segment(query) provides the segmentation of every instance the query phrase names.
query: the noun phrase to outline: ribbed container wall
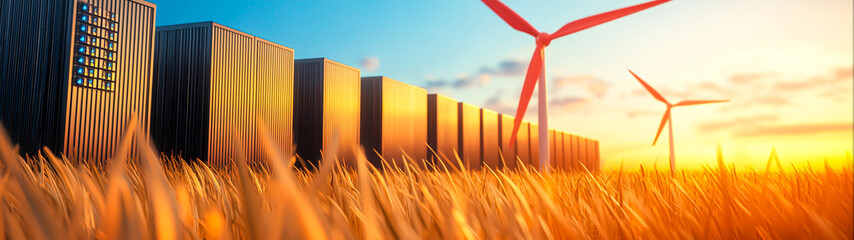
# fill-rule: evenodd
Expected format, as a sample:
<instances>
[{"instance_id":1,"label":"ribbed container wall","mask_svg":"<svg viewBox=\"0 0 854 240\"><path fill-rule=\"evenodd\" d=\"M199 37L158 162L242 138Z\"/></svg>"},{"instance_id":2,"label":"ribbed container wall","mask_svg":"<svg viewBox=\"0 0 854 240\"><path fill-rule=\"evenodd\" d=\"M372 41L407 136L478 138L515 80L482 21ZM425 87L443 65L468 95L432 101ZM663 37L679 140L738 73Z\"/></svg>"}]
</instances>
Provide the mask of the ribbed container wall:
<instances>
[{"instance_id":1,"label":"ribbed container wall","mask_svg":"<svg viewBox=\"0 0 854 240\"><path fill-rule=\"evenodd\" d=\"M589 151L588 144L588 139L583 137L579 137L579 153L580 157L579 158L580 162L583 166L589 170L590 166L589 162L588 149Z\"/></svg>"},{"instance_id":2,"label":"ribbed container wall","mask_svg":"<svg viewBox=\"0 0 854 240\"><path fill-rule=\"evenodd\" d=\"M548 138L549 152L550 150L549 159L549 166L545 166L543 167L550 168L556 168L556 162L557 164L556 156L556 152L555 150L557 149L555 143L555 130L553 129L549 129L548 132L549 136Z\"/></svg>"},{"instance_id":3,"label":"ribbed container wall","mask_svg":"<svg viewBox=\"0 0 854 240\"><path fill-rule=\"evenodd\" d=\"M539 153L539 133L538 124L529 123L529 142L530 160L527 165L534 167L536 169L540 169L540 162L541 164ZM542 144L548 144L547 142Z\"/></svg>"},{"instance_id":4,"label":"ribbed container wall","mask_svg":"<svg viewBox=\"0 0 854 240\"><path fill-rule=\"evenodd\" d=\"M595 170L594 154L593 149L594 151L594 142L593 140L588 138L586 144L586 150L587 160L588 164L587 165L588 167L592 172L594 168Z\"/></svg>"},{"instance_id":5,"label":"ribbed container wall","mask_svg":"<svg viewBox=\"0 0 854 240\"><path fill-rule=\"evenodd\" d=\"M517 157L515 144L511 146L509 143L512 134L514 117L504 114L500 114L498 121L500 135L499 136L500 148L503 159L502 160L502 168L511 169L516 169L516 161Z\"/></svg>"},{"instance_id":6,"label":"ribbed container wall","mask_svg":"<svg viewBox=\"0 0 854 240\"><path fill-rule=\"evenodd\" d=\"M43 145L54 151L63 151L65 125L67 105L66 99L70 79L71 45L74 35L73 23L75 6L75 0L1 0L0 5L0 61L0 83L3 87L3 93L0 97L0 121L12 142L20 145L20 153L33 155L38 153Z\"/></svg>"},{"instance_id":7,"label":"ribbed container wall","mask_svg":"<svg viewBox=\"0 0 854 240\"><path fill-rule=\"evenodd\" d=\"M208 161L215 165L225 165L238 156L237 147L241 147L244 155L249 160L257 159L256 142L255 107L256 82L255 49L255 41L254 37L222 27L214 26L211 60L212 64L211 81L210 115Z\"/></svg>"},{"instance_id":8,"label":"ribbed container wall","mask_svg":"<svg viewBox=\"0 0 854 240\"><path fill-rule=\"evenodd\" d=\"M595 151L595 141L591 139L587 138L587 152L588 164L590 171L594 171L596 168L595 158L595 154L594 149Z\"/></svg>"},{"instance_id":9,"label":"ribbed container wall","mask_svg":"<svg viewBox=\"0 0 854 240\"><path fill-rule=\"evenodd\" d=\"M80 87L70 87L71 81L66 81L69 86L68 104L69 108L66 119L66 133L65 152L72 159L89 159L97 161L106 161L115 151L119 143L122 133L126 128L133 114L137 115L140 128L146 133L149 126L153 51L156 9L154 4L142 1L112 0L87 1L92 5L99 7L103 10L116 12L118 19L118 33L116 69L116 86L114 92L99 91Z\"/></svg>"},{"instance_id":10,"label":"ribbed container wall","mask_svg":"<svg viewBox=\"0 0 854 240\"><path fill-rule=\"evenodd\" d=\"M500 134L498 122L498 118L499 116L497 112L481 108L480 111L480 117L481 121L480 128L481 149L482 163L492 169L501 169L501 164L499 134Z\"/></svg>"},{"instance_id":11,"label":"ribbed container wall","mask_svg":"<svg viewBox=\"0 0 854 240\"><path fill-rule=\"evenodd\" d=\"M599 171L600 171L602 166L601 158L600 154L600 150L599 141L594 141L594 157L596 169L594 170Z\"/></svg>"},{"instance_id":12,"label":"ribbed container wall","mask_svg":"<svg viewBox=\"0 0 854 240\"><path fill-rule=\"evenodd\" d=\"M571 152L572 160L571 165L573 170L577 171L581 171L582 170L581 165L581 155L579 145L580 147L580 137L576 136L577 135L572 135L572 141L571 145L572 153Z\"/></svg>"},{"instance_id":13,"label":"ribbed container wall","mask_svg":"<svg viewBox=\"0 0 854 240\"><path fill-rule=\"evenodd\" d=\"M550 163L553 169L559 169L563 170L563 148L562 143L563 141L562 136L562 132L556 129L551 138L553 139L553 145L554 150L552 150L553 154L552 159L553 157L554 161Z\"/></svg>"},{"instance_id":14,"label":"ribbed container wall","mask_svg":"<svg viewBox=\"0 0 854 240\"><path fill-rule=\"evenodd\" d=\"M324 116L322 120L324 124L323 134L324 140L322 149L324 153L329 149L334 132L338 131L338 158L344 161L354 161L356 156L353 150L355 147L360 146L360 88L360 70L343 64L326 59L324 70L324 100L323 104Z\"/></svg>"},{"instance_id":15,"label":"ribbed container wall","mask_svg":"<svg viewBox=\"0 0 854 240\"><path fill-rule=\"evenodd\" d=\"M295 151L293 141L293 124L294 50L256 37L257 58L256 63L257 68L256 87L256 115L266 126L275 146L283 153L291 154ZM261 160L269 157L262 154L261 139L256 139L258 145L256 154Z\"/></svg>"},{"instance_id":16,"label":"ribbed container wall","mask_svg":"<svg viewBox=\"0 0 854 240\"><path fill-rule=\"evenodd\" d=\"M429 146L428 153L431 157L431 163L435 165L437 169L444 170L443 165L453 164L457 165L455 158L455 152L457 152L459 142L458 127L458 104L457 100L440 94L428 94L427 107L427 114L428 144ZM452 169L451 165L445 167Z\"/></svg>"},{"instance_id":17,"label":"ribbed container wall","mask_svg":"<svg viewBox=\"0 0 854 240\"><path fill-rule=\"evenodd\" d=\"M275 146L285 153L292 152L292 136L293 50L233 29L211 22L203 22L159 27L157 31L157 44L152 105L153 109L151 135L158 148L167 154L174 154L187 159L200 159L217 166L230 165L237 155L236 147L240 147L243 157L252 163L262 160L257 124L258 117L266 124Z\"/></svg>"},{"instance_id":18,"label":"ribbed container wall","mask_svg":"<svg viewBox=\"0 0 854 240\"><path fill-rule=\"evenodd\" d=\"M473 170L480 170L482 165L481 161L482 159L480 152L481 139L480 138L480 116L479 107L467 103L459 102L458 114L459 120L458 119L459 148L460 158L467 168Z\"/></svg>"},{"instance_id":19,"label":"ribbed container wall","mask_svg":"<svg viewBox=\"0 0 854 240\"><path fill-rule=\"evenodd\" d=\"M15 143L20 144L22 153L35 154L44 145L74 161L88 160L103 162L112 157L120 138L134 113L139 118L139 128L148 130L148 125L152 62L152 53L156 8L154 4L138 0L98 0L82 1L102 10L115 12L117 16L116 85L112 92L71 85L72 47L77 33L74 29L78 1L66 0L8 0L1 2L0 33L4 38L0 43L0 81L11 94L5 94L0 100L0 118ZM134 147L129 153L135 153Z\"/></svg>"},{"instance_id":20,"label":"ribbed container wall","mask_svg":"<svg viewBox=\"0 0 854 240\"><path fill-rule=\"evenodd\" d=\"M560 134L562 135L562 148L563 152L562 157L563 157L562 168L567 171L572 171L572 139L572 135L564 132L564 133Z\"/></svg>"},{"instance_id":21,"label":"ribbed container wall","mask_svg":"<svg viewBox=\"0 0 854 240\"><path fill-rule=\"evenodd\" d=\"M329 148L334 132L338 131L338 148L337 157L343 161L352 163L356 156L353 149L360 144L360 109L361 91L360 70L325 58L305 59L295 61L294 76L294 130L297 153L303 158L315 164L319 162L322 152Z\"/></svg>"},{"instance_id":22,"label":"ribbed container wall","mask_svg":"<svg viewBox=\"0 0 854 240\"><path fill-rule=\"evenodd\" d=\"M594 139L589 139L588 142L588 156L590 164L590 170L593 171L598 171L599 167L599 165L597 141L593 140Z\"/></svg>"},{"instance_id":23,"label":"ribbed container wall","mask_svg":"<svg viewBox=\"0 0 854 240\"><path fill-rule=\"evenodd\" d=\"M211 24L196 24L177 27L158 27L156 35L154 73L152 91L151 137L157 149L168 155L180 156L188 160L198 159L207 160L210 99L211 53L211 37L212 31Z\"/></svg>"},{"instance_id":24,"label":"ribbed container wall","mask_svg":"<svg viewBox=\"0 0 854 240\"><path fill-rule=\"evenodd\" d=\"M361 144L363 145L367 159L376 167L382 167L380 156L383 156L383 140L388 140L392 141L395 139L384 139L383 136L384 131L383 126L383 90L382 77L362 77L361 84L361 115L360 120ZM392 159L386 159L387 162Z\"/></svg>"},{"instance_id":25,"label":"ribbed container wall","mask_svg":"<svg viewBox=\"0 0 854 240\"><path fill-rule=\"evenodd\" d=\"M559 164L559 168L564 170L565 171L569 171L568 164L569 161L567 157L567 152L571 150L566 148L566 143L570 141L570 140L566 138L566 133L564 132L559 132L558 131L557 136L560 140L557 144L558 145L560 150L559 153L560 162Z\"/></svg>"},{"instance_id":26,"label":"ribbed container wall","mask_svg":"<svg viewBox=\"0 0 854 240\"><path fill-rule=\"evenodd\" d=\"M517 161L517 168L527 167L531 165L532 150L530 144L531 138L529 128L530 130L530 123L523 120L520 124L517 134L517 139L515 144L519 161ZM512 132L512 125L511 130Z\"/></svg>"},{"instance_id":27,"label":"ribbed container wall","mask_svg":"<svg viewBox=\"0 0 854 240\"><path fill-rule=\"evenodd\" d=\"M419 163L426 158L427 126L427 95L426 90L384 77L363 77L362 82L362 104L361 123L362 143L365 147L369 159L375 166L379 166L381 156L392 165L402 167L405 162L403 158L404 154L409 155L415 163Z\"/></svg>"}]
</instances>

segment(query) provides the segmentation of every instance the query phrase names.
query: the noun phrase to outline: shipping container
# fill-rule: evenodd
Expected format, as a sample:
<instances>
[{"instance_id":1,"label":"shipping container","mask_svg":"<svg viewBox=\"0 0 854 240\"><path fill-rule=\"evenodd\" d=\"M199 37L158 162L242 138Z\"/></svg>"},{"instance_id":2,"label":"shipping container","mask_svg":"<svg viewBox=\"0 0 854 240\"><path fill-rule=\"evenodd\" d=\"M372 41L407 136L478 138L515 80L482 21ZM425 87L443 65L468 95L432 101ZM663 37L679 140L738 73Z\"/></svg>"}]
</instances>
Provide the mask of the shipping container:
<instances>
[{"instance_id":1,"label":"shipping container","mask_svg":"<svg viewBox=\"0 0 854 240\"><path fill-rule=\"evenodd\" d=\"M538 124L533 123L529 123L529 143L530 159L527 164L535 169L540 170L540 162L541 164L539 153L539 137ZM548 144L547 142L543 144Z\"/></svg>"},{"instance_id":2,"label":"shipping container","mask_svg":"<svg viewBox=\"0 0 854 240\"><path fill-rule=\"evenodd\" d=\"M597 140L595 143L595 156L597 169L595 170L600 171L601 171L602 165L603 165L600 153L601 153L600 145L598 144L601 143Z\"/></svg>"},{"instance_id":3,"label":"shipping container","mask_svg":"<svg viewBox=\"0 0 854 240\"><path fill-rule=\"evenodd\" d=\"M517 156L519 160L516 165L517 168L528 167L531 165L532 151L530 143L531 141L529 130L530 128L530 123L523 120L520 124L519 129L517 133L517 139L515 144L517 152Z\"/></svg>"},{"instance_id":4,"label":"shipping container","mask_svg":"<svg viewBox=\"0 0 854 240\"><path fill-rule=\"evenodd\" d=\"M591 165L590 169L592 170L590 171L599 171L600 167L598 143L598 141L591 139L589 141L589 147L590 151L588 154L590 158Z\"/></svg>"},{"instance_id":5,"label":"shipping container","mask_svg":"<svg viewBox=\"0 0 854 240\"><path fill-rule=\"evenodd\" d=\"M564 160L563 155L563 132L559 131L556 130L554 136L553 134L554 143L553 147L554 149L554 153L553 155L554 161L552 164L553 168L562 170L566 170L563 165Z\"/></svg>"},{"instance_id":6,"label":"shipping container","mask_svg":"<svg viewBox=\"0 0 854 240\"><path fill-rule=\"evenodd\" d=\"M483 164L494 170L501 168L500 146L498 118L499 116L497 112L481 108L480 113L481 125L480 123L481 155Z\"/></svg>"},{"instance_id":7,"label":"shipping container","mask_svg":"<svg viewBox=\"0 0 854 240\"><path fill-rule=\"evenodd\" d=\"M360 145L360 99L361 91L360 70L325 58L295 60L294 74L294 125L295 141L298 155L312 165L316 165L333 142L331 139L337 131L338 137L338 145L337 158L346 163L352 163L356 156L354 149Z\"/></svg>"},{"instance_id":8,"label":"shipping container","mask_svg":"<svg viewBox=\"0 0 854 240\"><path fill-rule=\"evenodd\" d=\"M458 104L457 100L440 94L428 94L427 109L427 119L428 145L429 147L428 152L432 164L438 169L444 170L445 168L452 169L448 164L458 165L455 156L458 151L458 147L459 143L458 138Z\"/></svg>"},{"instance_id":9,"label":"shipping container","mask_svg":"<svg viewBox=\"0 0 854 240\"><path fill-rule=\"evenodd\" d=\"M361 139L369 160L376 166L380 167L381 157L394 166L403 167L405 162L404 153L412 164L421 164L427 157L427 94L426 90L385 77L378 77L362 77L361 90Z\"/></svg>"},{"instance_id":10,"label":"shipping container","mask_svg":"<svg viewBox=\"0 0 854 240\"><path fill-rule=\"evenodd\" d=\"M563 139L562 146L563 152L562 156L563 156L562 168L566 171L573 171L572 164L573 160L572 155L572 135L568 133L565 132L561 134Z\"/></svg>"},{"instance_id":11,"label":"shipping container","mask_svg":"<svg viewBox=\"0 0 854 240\"><path fill-rule=\"evenodd\" d=\"M480 148L481 144L480 133L480 108L476 106L467 103L459 102L458 105L458 146L460 159L467 168L473 170L480 170L482 158Z\"/></svg>"},{"instance_id":12,"label":"shipping container","mask_svg":"<svg viewBox=\"0 0 854 240\"><path fill-rule=\"evenodd\" d=\"M201 22L157 27L152 105L153 106L151 135L157 147L166 154L179 156L187 160L197 159L219 166L230 164L237 154L235 147L240 146L247 161L256 162L263 158L260 147L257 122L258 118L268 127L274 146L286 153L292 153L293 83L294 50L213 22Z\"/></svg>"},{"instance_id":13,"label":"shipping container","mask_svg":"<svg viewBox=\"0 0 854 240\"><path fill-rule=\"evenodd\" d=\"M132 117L137 117L139 127L145 130L149 127L152 67L156 8L154 4L140 0L2 0L0 4L0 83L4 88L0 101L0 119L13 143L18 144L20 154L38 154L43 146L58 154L63 154L73 161L90 161L104 163L113 155ZM134 146L129 152L132 157L136 152Z\"/></svg>"},{"instance_id":14,"label":"shipping container","mask_svg":"<svg viewBox=\"0 0 854 240\"><path fill-rule=\"evenodd\" d=\"M547 166L543 166L544 169L549 168L556 169L557 159L557 155L555 151L556 150L557 150L556 142L557 138L555 138L555 130L553 129L549 129L549 165Z\"/></svg>"},{"instance_id":15,"label":"shipping container","mask_svg":"<svg viewBox=\"0 0 854 240\"><path fill-rule=\"evenodd\" d=\"M581 163L583 167L582 169L590 169L590 166L588 152L589 151L588 144L588 139L583 137L580 137L579 146L580 163Z\"/></svg>"},{"instance_id":16,"label":"shipping container","mask_svg":"<svg viewBox=\"0 0 854 240\"><path fill-rule=\"evenodd\" d=\"M504 114L500 114L498 120L499 132L499 138L502 161L501 164L501 168L510 169L516 169L516 163L517 159L516 146L515 144L511 146L509 143L511 136L513 128L514 122L514 117Z\"/></svg>"},{"instance_id":17,"label":"shipping container","mask_svg":"<svg viewBox=\"0 0 854 240\"><path fill-rule=\"evenodd\" d=\"M571 165L573 170L576 171L582 171L581 164L581 155L579 146L580 144L580 137L576 135L572 135L572 141L571 146L572 152L571 157L572 155L572 161Z\"/></svg>"}]
</instances>

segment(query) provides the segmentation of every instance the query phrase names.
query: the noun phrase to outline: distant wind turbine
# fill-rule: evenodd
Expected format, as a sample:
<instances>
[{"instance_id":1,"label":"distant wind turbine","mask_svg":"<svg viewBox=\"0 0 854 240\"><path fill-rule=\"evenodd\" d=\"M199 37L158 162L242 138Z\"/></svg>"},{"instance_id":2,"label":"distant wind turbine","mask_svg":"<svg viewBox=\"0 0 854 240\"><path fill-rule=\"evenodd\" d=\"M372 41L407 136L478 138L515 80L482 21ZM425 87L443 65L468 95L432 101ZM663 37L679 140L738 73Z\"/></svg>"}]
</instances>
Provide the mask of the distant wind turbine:
<instances>
[{"instance_id":1,"label":"distant wind turbine","mask_svg":"<svg viewBox=\"0 0 854 240\"><path fill-rule=\"evenodd\" d=\"M713 103L727 102L730 100L689 100L681 101L675 104L669 102L659 93L639 77L633 72L630 69L629 71L643 86L653 97L667 105L667 109L662 119L652 146L655 145L666 123L668 124L669 137L670 165L672 175L675 174L676 169L675 164L675 156L673 134L672 125L671 110L673 107L694 105L708 104Z\"/></svg>"},{"instance_id":2,"label":"distant wind turbine","mask_svg":"<svg viewBox=\"0 0 854 240\"><path fill-rule=\"evenodd\" d=\"M778 171L782 172L783 170L783 168L780 161L775 147L772 147L770 155L768 160L766 164L766 172L770 172L771 170L772 161L773 162L775 162L778 168Z\"/></svg>"},{"instance_id":3,"label":"distant wind turbine","mask_svg":"<svg viewBox=\"0 0 854 240\"><path fill-rule=\"evenodd\" d=\"M596 15L584 18L568 23L552 34L540 32L532 26L524 19L504 4L497 0L482 0L488 7L513 28L535 37L536 47L527 71L519 103L515 117L514 126L509 144L514 145L519 127L526 111L535 86L539 83L538 94L538 112L539 142L544 144L539 145L540 170L547 170L549 165L549 152L548 135L548 106L546 86L546 75L544 59L545 55L545 49L552 40L629 15L643 10L670 1L668 0L657 0Z\"/></svg>"}]
</instances>

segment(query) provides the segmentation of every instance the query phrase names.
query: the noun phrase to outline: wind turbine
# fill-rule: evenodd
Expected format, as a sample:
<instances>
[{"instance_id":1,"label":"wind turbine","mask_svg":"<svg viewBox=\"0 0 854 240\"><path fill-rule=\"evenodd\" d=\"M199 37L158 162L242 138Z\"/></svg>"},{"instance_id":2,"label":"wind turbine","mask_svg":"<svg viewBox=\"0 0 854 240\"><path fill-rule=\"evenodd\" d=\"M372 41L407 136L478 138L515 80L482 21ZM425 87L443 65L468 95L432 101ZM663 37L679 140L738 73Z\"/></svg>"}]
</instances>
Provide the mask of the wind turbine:
<instances>
[{"instance_id":1,"label":"wind turbine","mask_svg":"<svg viewBox=\"0 0 854 240\"><path fill-rule=\"evenodd\" d=\"M689 100L681 101L675 104L669 102L659 93L639 77L633 72L630 69L629 71L643 86L653 97L667 105L667 109L662 119L652 146L655 145L666 123L668 123L670 160L671 175L675 175L675 163L674 146L672 124L671 109L674 107L696 105L725 102L730 100Z\"/></svg>"},{"instance_id":2,"label":"wind turbine","mask_svg":"<svg viewBox=\"0 0 854 240\"><path fill-rule=\"evenodd\" d=\"M766 164L766 172L770 174L771 168L772 161L773 162L775 162L778 168L778 171L783 172L783 168L780 161L775 147L772 147L770 155L768 160Z\"/></svg>"},{"instance_id":3,"label":"wind turbine","mask_svg":"<svg viewBox=\"0 0 854 240\"><path fill-rule=\"evenodd\" d=\"M482 0L488 7L513 28L536 38L536 47L527 71L519 103L515 117L514 126L509 144L512 146L515 142L517 133L531 97L535 86L539 84L538 92L538 103L539 143L548 143L548 131L549 127L548 120L548 106L546 86L546 70L544 62L545 50L552 40L637 12L670 1L668 0L657 0L600 14L584 18L568 23L552 34L540 32L532 26L524 19L504 4L497 0ZM541 162L540 170L548 170L549 162L549 144L539 144L539 155Z\"/></svg>"}]
</instances>

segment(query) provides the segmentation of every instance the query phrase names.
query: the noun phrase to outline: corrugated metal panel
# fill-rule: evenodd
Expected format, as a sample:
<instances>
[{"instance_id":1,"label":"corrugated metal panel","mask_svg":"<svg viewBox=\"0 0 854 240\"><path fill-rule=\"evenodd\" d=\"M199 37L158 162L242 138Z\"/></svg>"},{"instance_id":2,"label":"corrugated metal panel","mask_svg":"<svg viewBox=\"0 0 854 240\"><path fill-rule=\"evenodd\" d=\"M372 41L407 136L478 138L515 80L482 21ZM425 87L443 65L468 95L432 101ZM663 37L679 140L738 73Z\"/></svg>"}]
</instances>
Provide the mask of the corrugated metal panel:
<instances>
[{"instance_id":1,"label":"corrugated metal panel","mask_svg":"<svg viewBox=\"0 0 854 240\"><path fill-rule=\"evenodd\" d=\"M66 119L66 134L65 151L71 158L105 160L111 156L118 144L122 132L126 127L133 114L137 114L141 128L146 132L149 126L153 51L155 23L155 6L151 3L140 1L100 0L90 0L90 4L100 7L104 11L111 11L117 13L118 29L115 90L111 92L78 87L70 87L67 103L69 107ZM65 81L70 85L71 81Z\"/></svg>"},{"instance_id":2,"label":"corrugated metal panel","mask_svg":"<svg viewBox=\"0 0 854 240\"><path fill-rule=\"evenodd\" d=\"M600 165L598 154L598 141L591 139L590 138L589 143L589 153L588 153L590 160L591 167L591 171L599 171Z\"/></svg>"},{"instance_id":3,"label":"corrugated metal panel","mask_svg":"<svg viewBox=\"0 0 854 240\"><path fill-rule=\"evenodd\" d=\"M570 171L578 171L579 169L579 165L578 156L579 156L577 147L578 143L578 139L577 136L569 134L570 143L568 144L568 148L570 151L568 155L569 159L568 167L569 166Z\"/></svg>"},{"instance_id":4,"label":"corrugated metal panel","mask_svg":"<svg viewBox=\"0 0 854 240\"><path fill-rule=\"evenodd\" d=\"M114 11L118 16L116 88L112 91L99 90L81 87L71 87L72 49L76 35L75 25L77 2L70 0L53 0L31 1L10 0L0 3L4 10L0 19L0 57L0 82L11 94L5 94L0 100L0 119L7 128L13 141L20 144L22 153L36 153L43 145L66 155L73 160L89 159L103 161L113 156L121 134L134 112L139 116L141 128L147 129L148 125L152 51L156 6L150 3L136 0L91 0L86 2L105 13Z\"/></svg>"},{"instance_id":5,"label":"corrugated metal panel","mask_svg":"<svg viewBox=\"0 0 854 240\"><path fill-rule=\"evenodd\" d=\"M501 145L500 146L503 159L502 168L512 169L516 169L516 145L510 146L509 143L513 128L514 117L505 114L501 114L498 120L499 130L500 134L499 135Z\"/></svg>"},{"instance_id":6,"label":"corrugated metal panel","mask_svg":"<svg viewBox=\"0 0 854 240\"><path fill-rule=\"evenodd\" d=\"M215 24L212 33L211 75L210 88L210 118L208 156L208 161L216 165L225 165L235 156L235 131L243 142L243 148L248 159L252 160L257 159L256 151L252 151L257 148L255 135L257 131L254 123L256 84L255 78L257 69L255 65L256 55L256 49L254 37Z\"/></svg>"},{"instance_id":7,"label":"corrugated metal panel","mask_svg":"<svg viewBox=\"0 0 854 240\"><path fill-rule=\"evenodd\" d=\"M426 90L385 77L362 77L362 106L361 123L362 143L368 153L369 160L378 166L380 162L379 155L374 154L374 150L391 164L403 166L403 157L404 153L418 163L426 158L427 126L427 95Z\"/></svg>"},{"instance_id":8,"label":"corrugated metal panel","mask_svg":"<svg viewBox=\"0 0 854 240\"><path fill-rule=\"evenodd\" d=\"M602 164L600 153L600 150L599 141L595 141L595 152L596 170L599 171L601 170Z\"/></svg>"},{"instance_id":9,"label":"corrugated metal panel","mask_svg":"<svg viewBox=\"0 0 854 240\"><path fill-rule=\"evenodd\" d=\"M500 169L501 165L499 142L499 136L498 113L490 110L481 108L480 111L480 116L481 122L480 127L481 137L480 135L481 143L481 155L483 164L487 165L492 169Z\"/></svg>"},{"instance_id":10,"label":"corrugated metal panel","mask_svg":"<svg viewBox=\"0 0 854 240\"><path fill-rule=\"evenodd\" d=\"M475 170L481 169L481 161L482 157L480 153L480 146L481 142L480 135L480 118L479 107L467 103L459 102L458 113L459 118L458 123L458 132L459 150L460 158L465 165L470 169Z\"/></svg>"},{"instance_id":11,"label":"corrugated metal panel","mask_svg":"<svg viewBox=\"0 0 854 240\"><path fill-rule=\"evenodd\" d=\"M528 121L523 120L520 125L517 135L518 133L517 139L515 144L517 152L517 156L520 161L517 161L517 168L525 167L530 166L531 162L531 155L530 136L529 132L530 124Z\"/></svg>"},{"instance_id":12,"label":"corrugated metal panel","mask_svg":"<svg viewBox=\"0 0 854 240\"><path fill-rule=\"evenodd\" d=\"M562 143L563 153L563 169L567 171L572 171L572 160L573 162L572 155L572 135L568 133L562 133L562 137L563 141Z\"/></svg>"},{"instance_id":13,"label":"corrugated metal panel","mask_svg":"<svg viewBox=\"0 0 854 240\"><path fill-rule=\"evenodd\" d=\"M294 50L256 37L257 58L256 63L257 69L256 88L256 116L267 125L268 132L272 137L274 144L286 154L294 153L293 130L294 56ZM261 145L254 148L259 159L267 158L261 154ZM260 139L255 139L256 143L260 144Z\"/></svg>"},{"instance_id":14,"label":"corrugated metal panel","mask_svg":"<svg viewBox=\"0 0 854 240\"><path fill-rule=\"evenodd\" d=\"M554 151L558 149L557 148L555 140L557 140L557 138L555 138L555 130L553 129L549 129L549 166L545 166L551 168L557 168L557 153Z\"/></svg>"},{"instance_id":15,"label":"corrugated metal panel","mask_svg":"<svg viewBox=\"0 0 854 240\"><path fill-rule=\"evenodd\" d=\"M553 155L555 160L552 164L556 170L557 169L566 170L563 165L564 160L563 155L563 132L559 131L555 131L555 134L553 135L554 141L554 155Z\"/></svg>"},{"instance_id":16,"label":"corrugated metal panel","mask_svg":"<svg viewBox=\"0 0 854 240\"><path fill-rule=\"evenodd\" d=\"M559 151L558 156L560 160L558 165L560 169L564 170L565 171L569 171L569 168L567 168L567 163L568 161L566 157L566 152L569 151L566 147L566 142L570 141L571 140L565 138L566 133L564 132L557 132L556 134L559 140L561 140L556 143L558 145Z\"/></svg>"},{"instance_id":17,"label":"corrugated metal panel","mask_svg":"<svg viewBox=\"0 0 854 240\"><path fill-rule=\"evenodd\" d=\"M578 145L579 151L579 160L581 164L583 164L584 167L588 169L590 168L589 159L587 154L588 152L588 142L587 138L581 137L579 137L579 147Z\"/></svg>"},{"instance_id":18,"label":"corrugated metal panel","mask_svg":"<svg viewBox=\"0 0 854 240\"><path fill-rule=\"evenodd\" d=\"M214 165L226 165L235 156L234 129L238 134L248 161L258 161L262 157L257 133L256 116L266 123L273 140L285 152L291 152L292 136L293 50L282 46L212 22L204 22L158 27L157 32L157 43L153 97L152 136L158 147L168 154L175 154L190 159L203 159Z\"/></svg>"},{"instance_id":19,"label":"corrugated metal panel","mask_svg":"<svg viewBox=\"0 0 854 240\"><path fill-rule=\"evenodd\" d=\"M431 155L431 161L436 164L438 169L442 169L441 164L456 164L454 155L458 148L458 104L457 100L438 94L428 94L428 110L427 114L428 144L432 150L428 151ZM440 159L444 161L450 161L450 163L440 163ZM440 158L442 155L449 159Z\"/></svg>"},{"instance_id":20,"label":"corrugated metal panel","mask_svg":"<svg viewBox=\"0 0 854 240\"><path fill-rule=\"evenodd\" d=\"M538 124L530 123L529 126L529 142L530 160L527 165L534 167L536 169L540 169L539 148L539 137ZM546 144L548 143L543 143Z\"/></svg>"},{"instance_id":21,"label":"corrugated metal panel","mask_svg":"<svg viewBox=\"0 0 854 240\"><path fill-rule=\"evenodd\" d=\"M294 117L294 129L297 151L301 157L315 163L321 159L321 152L329 148L330 141L334 131L338 131L339 137L338 141L339 145L338 158L346 162L354 160L355 156L354 147L360 145L360 99L361 91L360 70L325 58L305 59L295 61L294 78Z\"/></svg>"},{"instance_id":22,"label":"corrugated metal panel","mask_svg":"<svg viewBox=\"0 0 854 240\"><path fill-rule=\"evenodd\" d=\"M181 156L187 159L207 159L210 97L211 52L212 28L210 23L204 24L184 25L180 28L170 26L157 28L152 94L151 137L157 148L167 154Z\"/></svg>"},{"instance_id":23,"label":"corrugated metal panel","mask_svg":"<svg viewBox=\"0 0 854 240\"><path fill-rule=\"evenodd\" d=\"M0 122L5 128L12 141L20 145L20 153L35 154L45 145L54 151L63 151L66 110L67 83L70 79L71 44L73 37L74 1L62 0L44 0L40 1L24 0L2 0L0 6L0 80L4 90L0 98Z\"/></svg>"}]
</instances>

